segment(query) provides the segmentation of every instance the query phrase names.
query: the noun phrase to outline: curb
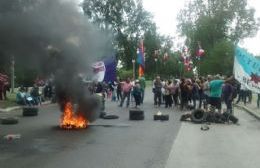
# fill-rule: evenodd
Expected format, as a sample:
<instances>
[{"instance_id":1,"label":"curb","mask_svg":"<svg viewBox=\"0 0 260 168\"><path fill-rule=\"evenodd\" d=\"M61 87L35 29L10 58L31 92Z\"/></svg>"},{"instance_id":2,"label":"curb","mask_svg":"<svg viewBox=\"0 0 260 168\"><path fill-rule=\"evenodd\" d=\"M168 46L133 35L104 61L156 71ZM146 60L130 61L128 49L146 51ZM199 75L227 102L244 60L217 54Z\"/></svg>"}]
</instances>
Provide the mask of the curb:
<instances>
[{"instance_id":1,"label":"curb","mask_svg":"<svg viewBox=\"0 0 260 168\"><path fill-rule=\"evenodd\" d=\"M244 110L245 111L252 116L259 120L260 120L260 114L257 114L252 110L244 106L240 105L236 105L238 104L234 105L234 106Z\"/></svg>"},{"instance_id":2,"label":"curb","mask_svg":"<svg viewBox=\"0 0 260 168\"><path fill-rule=\"evenodd\" d=\"M8 112L21 109L24 107L22 106L13 106L15 107L11 107L3 109L0 108L0 113L3 112ZM43 102L42 105L46 105L51 104L51 101L45 101L47 102Z\"/></svg>"}]
</instances>

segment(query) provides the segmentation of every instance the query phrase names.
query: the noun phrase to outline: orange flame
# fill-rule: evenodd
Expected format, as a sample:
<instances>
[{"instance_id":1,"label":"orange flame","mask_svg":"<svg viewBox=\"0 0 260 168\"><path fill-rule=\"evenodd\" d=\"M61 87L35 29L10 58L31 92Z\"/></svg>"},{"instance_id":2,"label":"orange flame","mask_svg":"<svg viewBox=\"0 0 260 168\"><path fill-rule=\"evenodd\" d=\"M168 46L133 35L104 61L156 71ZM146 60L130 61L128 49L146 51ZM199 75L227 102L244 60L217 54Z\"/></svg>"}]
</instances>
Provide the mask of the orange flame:
<instances>
[{"instance_id":1,"label":"orange flame","mask_svg":"<svg viewBox=\"0 0 260 168\"><path fill-rule=\"evenodd\" d=\"M65 105L64 112L62 116L61 117L60 127L64 129L77 129L86 128L88 124L88 120L85 118L83 114L79 113L74 113L73 108L73 106L71 102L67 102Z\"/></svg>"}]
</instances>

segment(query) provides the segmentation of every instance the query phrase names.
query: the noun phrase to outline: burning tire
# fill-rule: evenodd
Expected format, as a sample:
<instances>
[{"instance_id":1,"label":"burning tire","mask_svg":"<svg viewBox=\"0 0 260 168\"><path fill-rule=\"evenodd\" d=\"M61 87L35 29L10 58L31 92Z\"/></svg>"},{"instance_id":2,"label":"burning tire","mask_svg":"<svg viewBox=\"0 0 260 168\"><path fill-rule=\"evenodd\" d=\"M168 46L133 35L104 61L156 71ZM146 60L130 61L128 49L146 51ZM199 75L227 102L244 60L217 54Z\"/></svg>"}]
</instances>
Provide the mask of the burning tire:
<instances>
[{"instance_id":1,"label":"burning tire","mask_svg":"<svg viewBox=\"0 0 260 168\"><path fill-rule=\"evenodd\" d=\"M1 119L1 121L2 119L1 124L6 125L10 125L17 124L18 123L18 119L13 117L10 117Z\"/></svg>"},{"instance_id":2,"label":"burning tire","mask_svg":"<svg viewBox=\"0 0 260 168\"><path fill-rule=\"evenodd\" d=\"M24 107L23 110L23 116L37 116L38 114L38 108L36 107Z\"/></svg>"},{"instance_id":3,"label":"burning tire","mask_svg":"<svg viewBox=\"0 0 260 168\"><path fill-rule=\"evenodd\" d=\"M206 121L207 114L201 109L198 109L194 110L191 114L191 121L195 123L201 123Z\"/></svg>"}]
</instances>

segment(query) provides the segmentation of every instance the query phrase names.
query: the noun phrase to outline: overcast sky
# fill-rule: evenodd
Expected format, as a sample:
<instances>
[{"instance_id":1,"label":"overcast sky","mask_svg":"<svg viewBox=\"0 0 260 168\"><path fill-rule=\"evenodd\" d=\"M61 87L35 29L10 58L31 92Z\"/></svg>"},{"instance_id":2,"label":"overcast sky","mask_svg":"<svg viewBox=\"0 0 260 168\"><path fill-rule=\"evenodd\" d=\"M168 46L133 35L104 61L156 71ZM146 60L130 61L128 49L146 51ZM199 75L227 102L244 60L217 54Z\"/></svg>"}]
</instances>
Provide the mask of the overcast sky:
<instances>
[{"instance_id":1,"label":"overcast sky","mask_svg":"<svg viewBox=\"0 0 260 168\"><path fill-rule=\"evenodd\" d=\"M167 35L176 36L176 29L177 22L176 18L181 8L183 8L185 3L186 3L191 0L143 0L144 5L145 9L149 11L153 14L154 18L154 20L156 23L160 33L163 34ZM241 43L240 45L246 48L252 53L258 55L260 55L260 31L259 31L256 37L244 40L243 44ZM260 1L258 0L248 0L249 5L254 7L256 10L256 14L259 18L260 16Z\"/></svg>"}]
</instances>

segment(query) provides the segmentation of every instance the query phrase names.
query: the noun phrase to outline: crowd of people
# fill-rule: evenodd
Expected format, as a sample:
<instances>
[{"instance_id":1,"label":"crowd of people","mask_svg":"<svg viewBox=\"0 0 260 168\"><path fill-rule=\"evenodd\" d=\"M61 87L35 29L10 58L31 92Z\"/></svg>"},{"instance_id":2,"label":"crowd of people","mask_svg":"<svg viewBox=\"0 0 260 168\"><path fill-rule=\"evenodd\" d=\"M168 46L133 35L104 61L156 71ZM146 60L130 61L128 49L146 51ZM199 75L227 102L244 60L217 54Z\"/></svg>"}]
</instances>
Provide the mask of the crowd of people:
<instances>
[{"instance_id":1,"label":"crowd of people","mask_svg":"<svg viewBox=\"0 0 260 168\"><path fill-rule=\"evenodd\" d=\"M107 82L109 83L101 82L96 82L92 88L92 92L97 93L101 93L105 97L112 100L112 101L116 101L119 102L119 107L123 107L123 106L126 100L126 107L129 107L130 103L130 101L135 103L135 107L137 107L143 104L144 97L146 84L144 79L146 78L142 77L136 80L134 80L129 77L124 81L119 78L113 82Z\"/></svg>"},{"instance_id":2,"label":"crowd of people","mask_svg":"<svg viewBox=\"0 0 260 168\"><path fill-rule=\"evenodd\" d=\"M208 104L214 106L219 112L223 109L221 104L225 104L227 112L232 113L233 109L232 104L234 103L238 103L242 100L245 105L252 102L252 92L248 90L231 76L232 77L226 77L219 75L211 76L213 75L209 75L205 77L187 78L176 79L162 80L159 75L153 80L152 85L152 90L154 97L154 107L161 107L162 105L166 108L178 108L181 110L188 110L200 108L208 108ZM116 81L107 83L103 82L99 82L95 83L94 87L93 92L97 93L101 93L108 98L119 103L119 107L123 107L124 103L126 103L126 107L129 107L130 102L135 102L135 108L143 104L145 90L146 86L144 77L143 77L136 80L128 78L124 81L118 78ZM258 94L257 105L259 109L260 103L260 94Z\"/></svg>"},{"instance_id":3,"label":"crowd of people","mask_svg":"<svg viewBox=\"0 0 260 168\"><path fill-rule=\"evenodd\" d=\"M237 97L236 103L239 103L242 99L245 105L247 102L251 103L252 99L252 91L248 90L242 85L233 78L233 76L229 77L225 77L218 75L213 76L209 75L207 77L187 78L178 79L170 80L162 80L158 75L153 82L154 104L155 106L160 107L163 103L166 109L173 106L177 107L179 106L181 110L186 109L206 108L205 106L209 104L213 106L221 112L222 106L222 102L224 102L226 106L226 110L232 114L232 104ZM258 93L257 105L259 109L260 102L260 95Z\"/></svg>"}]
</instances>

